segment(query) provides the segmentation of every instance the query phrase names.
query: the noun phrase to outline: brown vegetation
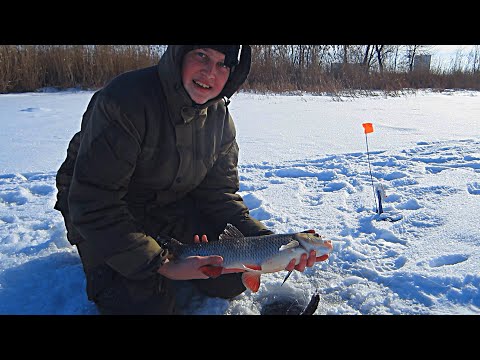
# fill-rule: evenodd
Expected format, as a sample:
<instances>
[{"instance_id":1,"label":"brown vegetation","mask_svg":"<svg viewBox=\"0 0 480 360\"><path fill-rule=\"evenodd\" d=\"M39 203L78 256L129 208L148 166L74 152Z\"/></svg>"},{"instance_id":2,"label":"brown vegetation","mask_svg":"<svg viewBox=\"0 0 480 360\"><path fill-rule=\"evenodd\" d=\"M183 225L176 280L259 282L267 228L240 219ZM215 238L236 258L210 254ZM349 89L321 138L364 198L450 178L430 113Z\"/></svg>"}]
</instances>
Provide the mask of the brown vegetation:
<instances>
[{"instance_id":1,"label":"brown vegetation","mask_svg":"<svg viewBox=\"0 0 480 360\"><path fill-rule=\"evenodd\" d=\"M393 94L410 89L419 89L428 88L438 90L450 88L480 90L480 63L478 49L469 57L470 61L462 65L457 61L449 68L440 68L414 69L414 56L428 51L428 47L415 45L252 45L252 69L243 89L258 92L299 92L338 94L347 92L354 93L381 91ZM43 88L54 87L60 89L72 88L93 89L99 88L115 76L123 72L156 64L166 47L162 46L134 45L0 45L0 93L36 91Z\"/></svg>"},{"instance_id":2,"label":"brown vegetation","mask_svg":"<svg viewBox=\"0 0 480 360\"><path fill-rule=\"evenodd\" d=\"M126 71L147 66L157 62L160 56L158 49L154 47L139 45L97 45L93 46L85 45L1 45L0 50L0 93L34 91L41 88L52 87L63 89L68 88L77 88L90 89L99 88L116 75Z\"/></svg>"}]
</instances>

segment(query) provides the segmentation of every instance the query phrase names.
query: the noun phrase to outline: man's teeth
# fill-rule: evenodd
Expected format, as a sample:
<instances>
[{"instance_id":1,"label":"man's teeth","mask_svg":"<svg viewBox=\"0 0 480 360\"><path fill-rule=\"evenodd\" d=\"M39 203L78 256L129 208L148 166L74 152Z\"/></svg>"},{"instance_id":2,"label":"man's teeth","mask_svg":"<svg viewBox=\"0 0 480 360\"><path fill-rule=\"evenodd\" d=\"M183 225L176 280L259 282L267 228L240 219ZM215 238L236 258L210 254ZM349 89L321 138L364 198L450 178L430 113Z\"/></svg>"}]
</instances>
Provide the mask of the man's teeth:
<instances>
[{"instance_id":1,"label":"man's teeth","mask_svg":"<svg viewBox=\"0 0 480 360\"><path fill-rule=\"evenodd\" d=\"M194 83L195 83L200 86L206 89L208 89L211 87L207 85L199 82L195 80L194 79Z\"/></svg>"}]
</instances>

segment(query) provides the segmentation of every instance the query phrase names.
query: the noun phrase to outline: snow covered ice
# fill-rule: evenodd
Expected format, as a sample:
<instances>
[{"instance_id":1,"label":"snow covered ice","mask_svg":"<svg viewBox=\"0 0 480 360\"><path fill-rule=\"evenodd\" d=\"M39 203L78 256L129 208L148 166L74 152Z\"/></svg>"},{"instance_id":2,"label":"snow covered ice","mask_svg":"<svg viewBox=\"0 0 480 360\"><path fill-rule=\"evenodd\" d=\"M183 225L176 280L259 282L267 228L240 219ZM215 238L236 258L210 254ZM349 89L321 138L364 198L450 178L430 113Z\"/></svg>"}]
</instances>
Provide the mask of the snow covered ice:
<instances>
[{"instance_id":1,"label":"snow covered ice","mask_svg":"<svg viewBox=\"0 0 480 360\"><path fill-rule=\"evenodd\" d=\"M294 299L305 305L316 290L320 296L320 303L315 315L394 314L480 314L480 96L479 92L459 91L434 92L421 91L400 96L336 97L304 94L286 95L238 93L232 99L230 109L236 122L240 154L240 193L251 210L251 214L277 233L314 229L333 241L334 249L329 259L301 273L295 271L281 287L286 272L263 275L259 292L247 291L231 301L201 297L185 286L182 306L187 314L209 314L258 315L265 305L277 299ZM93 92L88 90L0 95L0 287L0 314L97 314L96 307L86 299L84 275L77 251L67 242L61 214L52 208L56 200L55 174L65 157L69 140L79 128L82 115ZM374 184L383 184L387 196L382 204L384 211L400 212L404 217L398 222L378 221L362 124L372 121L375 131L368 135L369 154Z\"/></svg>"}]
</instances>

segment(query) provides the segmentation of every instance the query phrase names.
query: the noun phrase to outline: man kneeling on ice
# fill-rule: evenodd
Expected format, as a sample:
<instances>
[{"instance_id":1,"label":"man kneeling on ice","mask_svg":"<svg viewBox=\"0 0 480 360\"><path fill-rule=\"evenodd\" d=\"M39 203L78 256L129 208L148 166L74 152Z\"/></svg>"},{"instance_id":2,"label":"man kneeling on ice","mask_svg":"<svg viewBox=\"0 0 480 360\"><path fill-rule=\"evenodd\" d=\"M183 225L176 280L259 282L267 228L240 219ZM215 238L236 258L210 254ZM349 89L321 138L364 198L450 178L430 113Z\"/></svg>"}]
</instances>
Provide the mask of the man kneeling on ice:
<instances>
[{"instance_id":1,"label":"man kneeling on ice","mask_svg":"<svg viewBox=\"0 0 480 360\"><path fill-rule=\"evenodd\" d=\"M174 281L190 280L207 296L233 298L246 290L245 284L252 284L241 277L249 266L227 269L222 267L223 258L216 254L190 256L178 261L169 261L169 251L156 241L158 234L166 235L186 244L217 241L229 222L246 237L274 234L250 215L247 207L239 195L238 154L235 126L228 107L231 97L244 83L250 70L251 50L250 45L170 45L157 65L124 73L116 77L93 95L82 118L81 128L70 141L66 158L57 173L57 201L54 207L63 214L69 242L77 246L86 276L88 298L95 303L101 314L176 314ZM284 269L302 271L327 258L328 253L317 257L316 250L301 254L297 264L294 254ZM223 271L214 278L207 275L212 266L220 266Z\"/></svg>"}]
</instances>

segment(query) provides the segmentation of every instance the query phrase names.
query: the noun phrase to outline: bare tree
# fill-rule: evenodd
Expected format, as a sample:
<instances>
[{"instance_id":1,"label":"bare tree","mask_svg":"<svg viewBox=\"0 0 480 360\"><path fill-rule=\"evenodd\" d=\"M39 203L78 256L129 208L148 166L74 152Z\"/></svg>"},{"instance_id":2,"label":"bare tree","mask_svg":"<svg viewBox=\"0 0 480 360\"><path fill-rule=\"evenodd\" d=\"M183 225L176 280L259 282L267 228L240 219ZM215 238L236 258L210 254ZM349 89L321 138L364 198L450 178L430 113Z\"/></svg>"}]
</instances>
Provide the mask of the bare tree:
<instances>
[{"instance_id":1,"label":"bare tree","mask_svg":"<svg viewBox=\"0 0 480 360\"><path fill-rule=\"evenodd\" d=\"M473 64L472 71L474 74L480 71L480 45L475 45L473 49L472 48L473 58Z\"/></svg>"},{"instance_id":2,"label":"bare tree","mask_svg":"<svg viewBox=\"0 0 480 360\"><path fill-rule=\"evenodd\" d=\"M467 67L471 67L471 72L474 74L478 72L480 67L480 47L479 45L475 45L471 50L468 55L468 62Z\"/></svg>"},{"instance_id":3,"label":"bare tree","mask_svg":"<svg viewBox=\"0 0 480 360\"><path fill-rule=\"evenodd\" d=\"M362 63L365 68L366 72L368 72L371 66L372 60L374 57L374 49L373 45L365 45L364 52L363 60Z\"/></svg>"}]
</instances>

